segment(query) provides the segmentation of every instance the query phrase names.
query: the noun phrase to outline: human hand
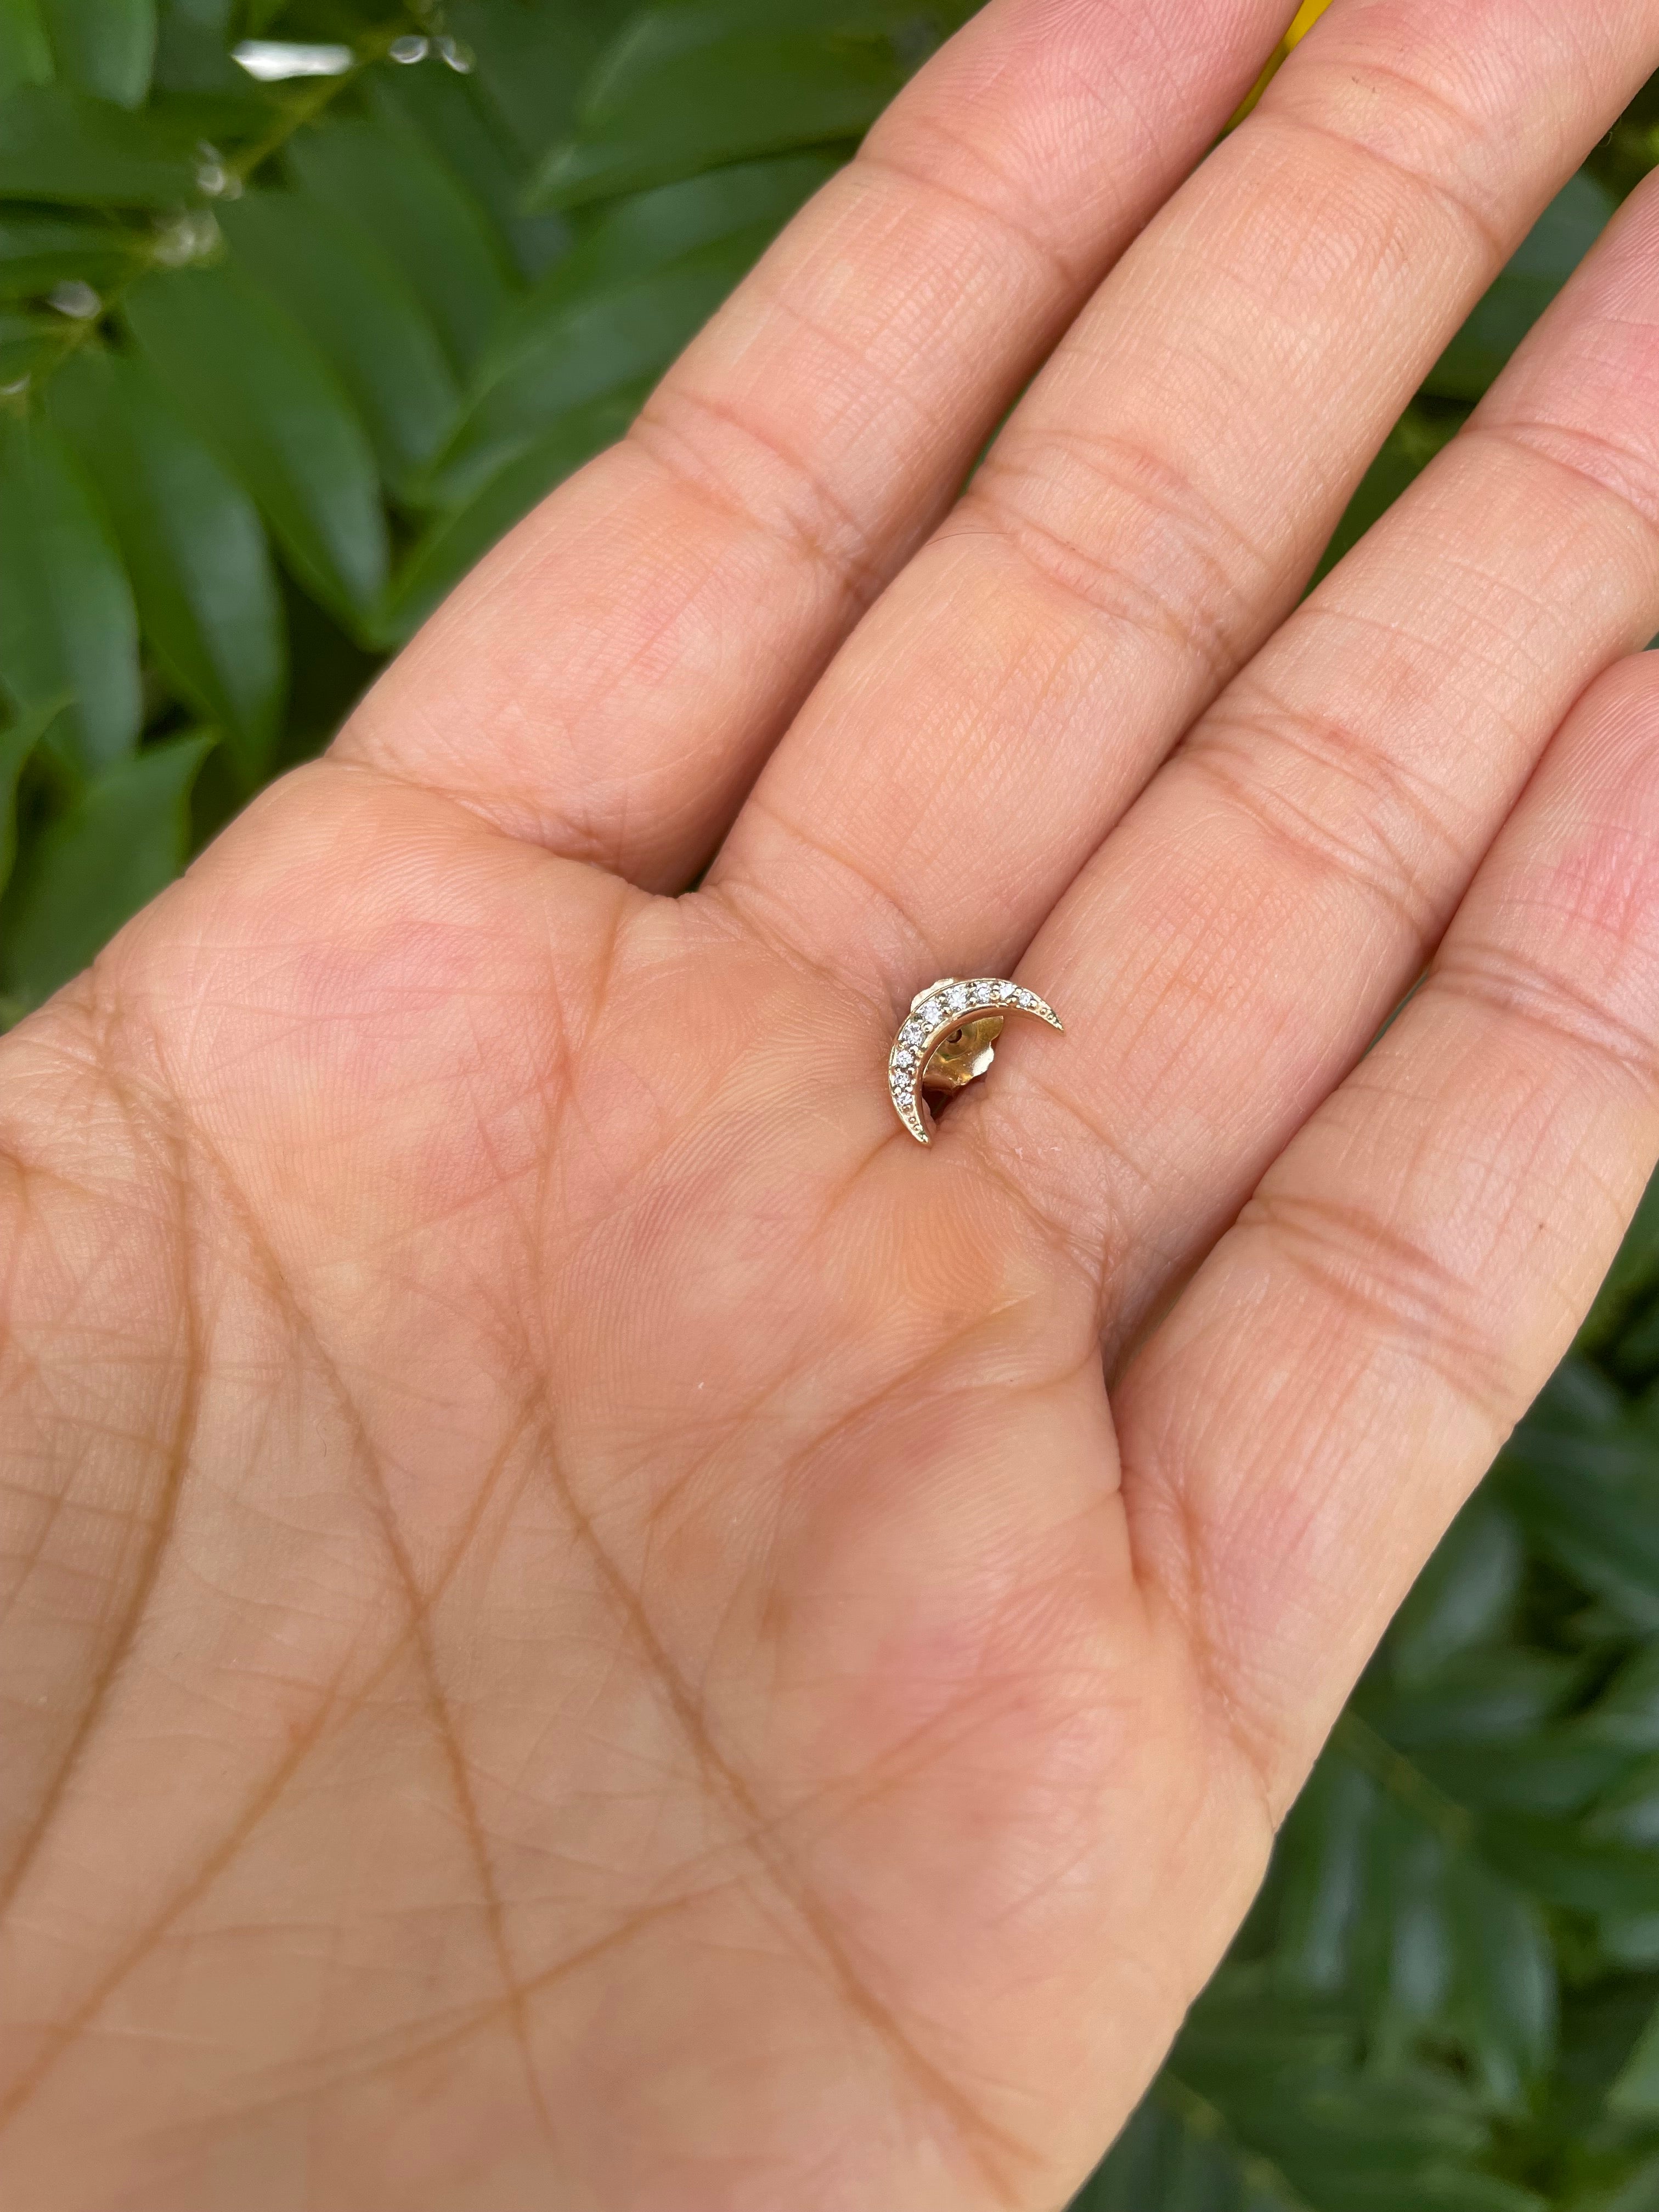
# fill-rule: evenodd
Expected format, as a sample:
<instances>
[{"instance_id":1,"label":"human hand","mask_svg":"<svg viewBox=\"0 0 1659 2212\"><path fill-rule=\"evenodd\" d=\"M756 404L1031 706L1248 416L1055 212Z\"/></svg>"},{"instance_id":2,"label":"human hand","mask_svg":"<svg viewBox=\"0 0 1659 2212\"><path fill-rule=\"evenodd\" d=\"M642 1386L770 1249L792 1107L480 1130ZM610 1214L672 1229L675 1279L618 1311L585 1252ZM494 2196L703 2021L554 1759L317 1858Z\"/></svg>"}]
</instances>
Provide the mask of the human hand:
<instances>
[{"instance_id":1,"label":"human hand","mask_svg":"<svg viewBox=\"0 0 1659 2212\"><path fill-rule=\"evenodd\" d=\"M1132 2106L1259 1881L1274 1823L1421 1559L1568 1340L1659 1148L1659 682L1630 652L1659 626L1659 198L1640 194L1456 443L1304 606L1296 599L1369 454L1510 246L1659 58L1654 0L1340 0L1251 118L1183 185L1281 27L1285 0L1196 0L1185 10L999 0L921 76L605 454L514 533L380 683L328 758L273 788L75 985L0 1047L6 1711L0 1805L0 2203L18 2210L941 2212L1058 2206ZM1019 1024L924 1153L887 1103L886 1046L918 985L1018 968L1066 1018L1064 1037ZM954 489L1014 392L1059 343L963 499ZM1433 952L1428 980L1379 1045L1365 1046Z\"/></svg>"}]
</instances>

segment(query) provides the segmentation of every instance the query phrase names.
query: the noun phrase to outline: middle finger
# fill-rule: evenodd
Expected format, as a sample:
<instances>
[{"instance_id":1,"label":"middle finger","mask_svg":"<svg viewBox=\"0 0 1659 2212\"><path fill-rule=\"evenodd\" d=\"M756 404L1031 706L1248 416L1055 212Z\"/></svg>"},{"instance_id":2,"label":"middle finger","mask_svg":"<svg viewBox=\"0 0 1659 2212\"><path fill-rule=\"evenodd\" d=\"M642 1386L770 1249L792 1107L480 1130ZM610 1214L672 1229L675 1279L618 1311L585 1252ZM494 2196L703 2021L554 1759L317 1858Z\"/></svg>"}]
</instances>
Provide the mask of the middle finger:
<instances>
[{"instance_id":1,"label":"middle finger","mask_svg":"<svg viewBox=\"0 0 1659 2212\"><path fill-rule=\"evenodd\" d=\"M763 933L900 1004L933 974L1003 972L1159 760L1288 610L1381 437L1506 252L1651 69L1659 41L1656 0L1591 0L1544 10L1505 0L1337 0L1246 125L1210 157L1102 288L1016 416L963 503L845 646L753 792L709 880Z\"/></svg>"}]
</instances>

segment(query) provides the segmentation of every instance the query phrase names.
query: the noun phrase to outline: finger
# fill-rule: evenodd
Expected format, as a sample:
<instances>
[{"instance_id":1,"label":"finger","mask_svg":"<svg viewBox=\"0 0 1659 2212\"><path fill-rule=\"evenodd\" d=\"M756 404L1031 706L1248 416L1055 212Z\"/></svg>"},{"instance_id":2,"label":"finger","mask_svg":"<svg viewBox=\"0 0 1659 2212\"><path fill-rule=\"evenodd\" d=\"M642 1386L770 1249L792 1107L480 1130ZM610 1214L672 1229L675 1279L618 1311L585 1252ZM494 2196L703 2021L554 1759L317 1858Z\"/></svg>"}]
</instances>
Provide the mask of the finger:
<instances>
[{"instance_id":1,"label":"finger","mask_svg":"<svg viewBox=\"0 0 1659 2212\"><path fill-rule=\"evenodd\" d=\"M933 974L1003 973L1156 763L1292 604L1369 457L1510 243L1659 58L1659 7L1600 0L1567 10L1500 0L1340 0L1281 70L1261 106L1200 168L1108 279L1020 408L957 512L883 598L835 663L758 783L711 880L763 929L903 1001Z\"/></svg>"},{"instance_id":2,"label":"finger","mask_svg":"<svg viewBox=\"0 0 1659 2212\"><path fill-rule=\"evenodd\" d=\"M1285 1152L1122 1381L1116 1407L1139 1568L1188 1616L1281 1804L1430 1547L1571 1340L1659 1153L1659 656L1643 655L1604 676L1568 720L1474 886L1420 994Z\"/></svg>"},{"instance_id":3,"label":"finger","mask_svg":"<svg viewBox=\"0 0 1659 2212\"><path fill-rule=\"evenodd\" d=\"M966 1125L994 1151L1019 1145L1033 1198L1102 1258L1108 1344L1122 1340L1168 1279L1209 1247L1296 1128L1352 1063L1422 966L1483 854L1571 703L1600 670L1659 629L1659 182L1633 198L1460 438L1326 581L1212 709L1097 856L1030 950L1030 975L1066 1019L1066 1048L1015 1060Z\"/></svg>"},{"instance_id":4,"label":"finger","mask_svg":"<svg viewBox=\"0 0 1659 2212\"><path fill-rule=\"evenodd\" d=\"M1179 36L1135 0L996 0L931 63L873 130L860 156L823 188L659 387L628 439L579 473L509 537L441 611L371 694L341 741L343 752L460 796L514 831L658 886L678 887L708 855L767 750L835 644L948 501L1000 413L1100 276L1216 133L1281 27L1285 0L1191 0Z\"/></svg>"}]
</instances>

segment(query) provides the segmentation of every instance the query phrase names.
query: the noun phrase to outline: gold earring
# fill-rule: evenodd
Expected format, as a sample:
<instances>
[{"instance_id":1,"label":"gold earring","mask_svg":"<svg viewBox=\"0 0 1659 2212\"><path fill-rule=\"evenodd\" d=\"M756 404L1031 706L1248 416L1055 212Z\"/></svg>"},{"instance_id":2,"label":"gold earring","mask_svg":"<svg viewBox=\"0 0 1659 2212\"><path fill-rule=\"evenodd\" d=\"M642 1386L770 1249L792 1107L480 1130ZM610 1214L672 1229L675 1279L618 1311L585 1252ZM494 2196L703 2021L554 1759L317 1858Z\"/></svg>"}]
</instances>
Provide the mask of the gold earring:
<instances>
[{"instance_id":1,"label":"gold earring","mask_svg":"<svg viewBox=\"0 0 1659 2212\"><path fill-rule=\"evenodd\" d=\"M1038 995L1006 979L981 979L966 982L948 976L927 987L913 999L908 1014L896 1034L889 1058L889 1089L895 1109L908 1132L922 1145L930 1143L929 1116L924 1116L923 1093L930 1090L948 1097L985 1074L994 1058L994 1045L1009 1012L1030 1013L1060 1032L1064 1025L1051 1006Z\"/></svg>"}]
</instances>

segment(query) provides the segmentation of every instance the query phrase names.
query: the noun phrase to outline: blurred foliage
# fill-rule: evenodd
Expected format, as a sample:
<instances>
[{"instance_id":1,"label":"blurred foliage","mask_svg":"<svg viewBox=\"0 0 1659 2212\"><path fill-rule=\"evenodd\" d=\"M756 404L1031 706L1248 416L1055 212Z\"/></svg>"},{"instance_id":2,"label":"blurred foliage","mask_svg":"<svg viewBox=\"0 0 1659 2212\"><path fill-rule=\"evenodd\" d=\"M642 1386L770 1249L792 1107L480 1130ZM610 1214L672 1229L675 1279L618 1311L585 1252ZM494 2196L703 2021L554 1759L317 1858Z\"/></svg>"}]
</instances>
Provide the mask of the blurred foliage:
<instances>
[{"instance_id":1,"label":"blurred foliage","mask_svg":"<svg viewBox=\"0 0 1659 2212\"><path fill-rule=\"evenodd\" d=\"M649 382L970 3L958 0L461 0L380 11L326 0L0 0L0 1019L55 988L261 782L322 744L377 666L500 533L624 424ZM1659 2212L1659 1197L1651 1195L1580 1342L1402 1608L1286 1826L1262 1898L1142 2108L1077 2203L1109 2212ZM1336 559L1446 441L1632 184L1659 160L1659 93L1650 87L1545 216L1389 434L1331 547ZM264 79L232 58L251 40L315 46L328 73Z\"/></svg>"},{"instance_id":2,"label":"blurred foliage","mask_svg":"<svg viewBox=\"0 0 1659 2212\"><path fill-rule=\"evenodd\" d=\"M0 0L0 682L15 717L0 744L0 1018L39 1003L258 785L323 743L376 667L508 526L624 426L643 392L797 207L846 159L875 114L969 9L951 0L451 0L447 9L300 0Z\"/></svg>"},{"instance_id":3,"label":"blurred foliage","mask_svg":"<svg viewBox=\"0 0 1659 2212\"><path fill-rule=\"evenodd\" d=\"M1636 2212L1659 2209L1659 1184L1653 1188L1578 1343L1418 1581L1283 1829L1269 1879L1228 1962L1198 2002L1158 2084L1078 2203L1077 2212Z\"/></svg>"}]
</instances>

